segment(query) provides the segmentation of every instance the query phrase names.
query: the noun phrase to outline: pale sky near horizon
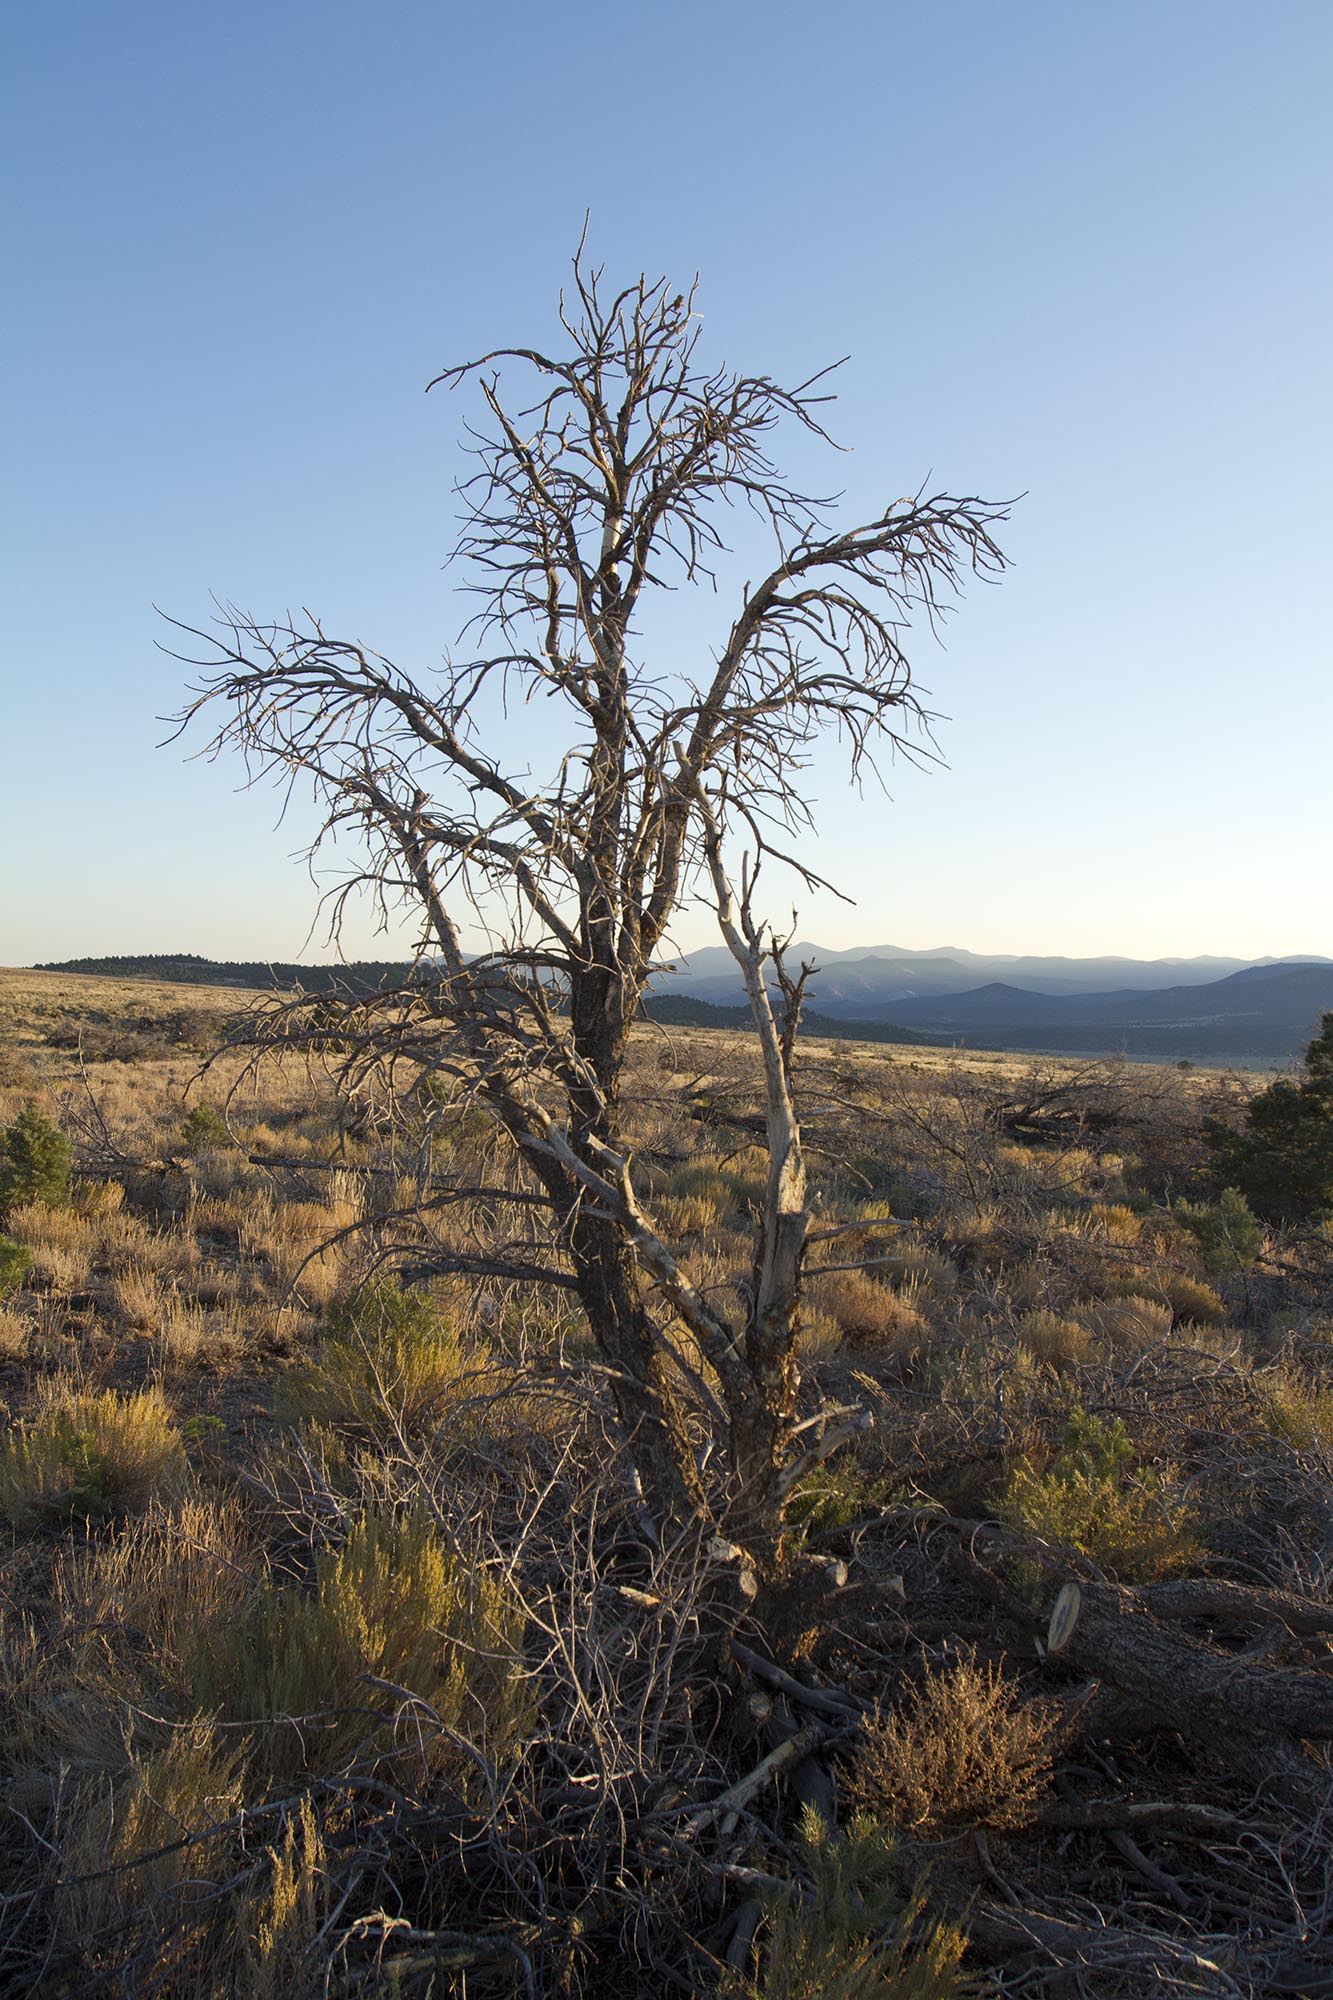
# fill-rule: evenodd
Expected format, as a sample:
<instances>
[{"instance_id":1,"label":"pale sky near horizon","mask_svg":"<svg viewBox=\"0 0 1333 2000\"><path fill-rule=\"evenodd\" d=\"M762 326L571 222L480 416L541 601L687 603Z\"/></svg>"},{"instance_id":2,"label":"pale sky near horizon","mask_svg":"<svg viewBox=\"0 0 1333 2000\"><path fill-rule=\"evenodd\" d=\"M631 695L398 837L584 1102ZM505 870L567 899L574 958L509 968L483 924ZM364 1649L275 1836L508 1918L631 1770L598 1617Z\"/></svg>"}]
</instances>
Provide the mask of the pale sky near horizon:
<instances>
[{"instance_id":1,"label":"pale sky near horizon","mask_svg":"<svg viewBox=\"0 0 1333 2000\"><path fill-rule=\"evenodd\" d=\"M545 342L585 210L609 275L700 273L705 357L791 381L846 353L830 425L849 455L798 466L860 517L918 486L1024 498L1004 539L1015 566L1000 589L973 588L940 646L915 644L947 767L890 774L890 796L853 796L832 759L818 764L819 866L857 899L802 898L799 931L835 948L870 943L1073 954L1333 954L1329 877L1333 664L1326 599L1332 504L1333 7L1212 3L843 5L820 14L792 0L541 6L236 0L226 9L67 0L9 15L4 132L10 227L0 963L172 949L242 959L328 956L308 932L316 901L273 793L238 793L238 768L185 762L157 719L181 704L186 670L156 650L154 605L202 621L213 591L261 615L301 604L424 676L463 622L446 557L468 396L420 393L441 365L498 344ZM706 650L725 635L734 599L675 607L669 643ZM349 956L392 955L366 920L345 940ZM715 941L696 921L680 942Z\"/></svg>"}]
</instances>

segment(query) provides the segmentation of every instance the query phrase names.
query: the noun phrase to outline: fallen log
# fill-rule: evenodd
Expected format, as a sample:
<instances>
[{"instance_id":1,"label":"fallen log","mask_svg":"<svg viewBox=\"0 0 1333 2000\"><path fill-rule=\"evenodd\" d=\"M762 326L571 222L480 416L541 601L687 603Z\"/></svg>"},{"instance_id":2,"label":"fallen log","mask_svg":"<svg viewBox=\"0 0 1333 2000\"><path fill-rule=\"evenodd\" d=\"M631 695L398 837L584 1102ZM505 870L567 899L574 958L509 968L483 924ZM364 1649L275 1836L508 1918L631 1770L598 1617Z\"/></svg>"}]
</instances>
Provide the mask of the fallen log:
<instances>
[{"instance_id":1,"label":"fallen log","mask_svg":"<svg viewBox=\"0 0 1333 2000\"><path fill-rule=\"evenodd\" d=\"M1219 1579L1176 1579L1140 1586L1136 1594L1157 1619L1207 1619L1247 1624L1271 1622L1285 1627L1288 1632L1301 1638L1333 1634L1333 1607L1278 1590L1254 1588Z\"/></svg>"},{"instance_id":2,"label":"fallen log","mask_svg":"<svg viewBox=\"0 0 1333 2000\"><path fill-rule=\"evenodd\" d=\"M1143 1597L1130 1588L1082 1580L1080 1614L1060 1658L1154 1708L1182 1732L1218 1747L1240 1736L1258 1744L1277 1737L1333 1739L1333 1677L1310 1669L1277 1670L1241 1661L1160 1623Z\"/></svg>"},{"instance_id":3,"label":"fallen log","mask_svg":"<svg viewBox=\"0 0 1333 2000\"><path fill-rule=\"evenodd\" d=\"M1096 1579L1088 1564L1000 1528L972 1529L956 1551L957 1566L1002 1612L1033 1635L1045 1621L1010 1588L985 1557L1019 1557L1035 1563L1055 1581L1078 1569L1078 1614L1063 1638L1057 1661L1110 1688L1164 1724L1222 1756L1255 1782L1276 1782L1286 1797L1312 1803L1329 1781L1303 1749L1305 1741L1333 1741L1333 1675L1312 1669L1268 1667L1256 1658L1229 1654L1178 1628L1188 1617L1281 1617L1287 1631L1299 1620L1321 1633L1325 1608L1276 1592L1255 1591L1210 1580L1130 1587Z\"/></svg>"}]
</instances>

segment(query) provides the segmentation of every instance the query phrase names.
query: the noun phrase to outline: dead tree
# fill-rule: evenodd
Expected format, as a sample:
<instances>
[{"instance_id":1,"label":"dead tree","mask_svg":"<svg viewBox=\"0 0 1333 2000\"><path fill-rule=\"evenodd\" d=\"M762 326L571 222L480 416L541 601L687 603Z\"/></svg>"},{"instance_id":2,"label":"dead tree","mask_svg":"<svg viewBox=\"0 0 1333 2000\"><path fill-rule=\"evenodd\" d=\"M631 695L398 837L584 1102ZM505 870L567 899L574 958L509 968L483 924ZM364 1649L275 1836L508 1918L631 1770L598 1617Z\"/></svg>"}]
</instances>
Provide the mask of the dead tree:
<instances>
[{"instance_id":1,"label":"dead tree","mask_svg":"<svg viewBox=\"0 0 1333 2000\"><path fill-rule=\"evenodd\" d=\"M231 610L181 655L205 671L182 721L212 715L211 753L240 749L252 773L310 785L324 814L316 843L355 835L363 859L353 879L420 918L417 973L392 992L295 1002L269 1018L268 1038L339 1049L345 1082L375 1072L448 1084L485 1106L523 1168L524 1191L489 1190L517 1216L514 1254L448 1256L441 1267L543 1278L576 1296L603 1357L649 1508L660 1520L709 1514L768 1573L781 1569L784 1500L807 1467L837 1442L836 1423L798 1421L795 1346L810 1219L790 1078L804 982L754 908L760 864L782 859L808 887L820 878L783 848L812 829L801 780L811 746L833 732L845 743L854 776L880 752L919 745L920 710L903 641L913 619L933 624L971 573L997 577L1005 563L992 533L1008 506L943 495L895 500L866 525L836 528L828 504L789 485L769 458L769 435L785 422L823 439L821 376L788 391L767 379L704 368L693 296L642 278L612 296L579 254L556 353L503 348L436 379L477 385L487 411L455 560L481 603L456 655L427 682L304 617L265 624ZM733 1312L693 1284L654 1218L624 1139L621 1098L628 1039L682 903L709 899L744 980L763 1055L769 1170L748 1291ZM645 658L637 634L657 592L714 579L722 504L745 502L772 534L771 568L744 591L714 657L702 666ZM556 755L538 776L510 766L485 704L502 687L506 699L548 697ZM517 403L503 386L518 372L536 387ZM709 1495L697 1467L711 1435ZM468 951L469 926L481 925L489 945Z\"/></svg>"}]
</instances>

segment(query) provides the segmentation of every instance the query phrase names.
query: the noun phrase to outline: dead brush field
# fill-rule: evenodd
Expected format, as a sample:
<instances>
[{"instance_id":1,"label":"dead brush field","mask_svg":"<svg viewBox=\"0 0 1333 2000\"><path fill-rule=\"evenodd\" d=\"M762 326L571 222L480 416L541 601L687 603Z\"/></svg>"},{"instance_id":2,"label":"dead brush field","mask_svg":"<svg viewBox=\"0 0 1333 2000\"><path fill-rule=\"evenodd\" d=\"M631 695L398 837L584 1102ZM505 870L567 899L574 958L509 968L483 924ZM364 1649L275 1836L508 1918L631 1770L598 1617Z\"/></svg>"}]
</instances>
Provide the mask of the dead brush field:
<instances>
[{"instance_id":1,"label":"dead brush field","mask_svg":"<svg viewBox=\"0 0 1333 2000\"><path fill-rule=\"evenodd\" d=\"M372 1099L340 1106L319 1069L288 1059L250 1078L223 1042L237 992L0 972L0 1128L34 1106L73 1148L68 1194L10 1205L0 1313L0 1879L0 1991L76 1996L557 1995L990 1996L1333 1995L1333 1231L1238 1228L1202 1179L1201 1115L1243 1098L1247 1080L1212 1074L809 1042L799 1083L819 1223L856 1225L814 1251L806 1290L802 1374L874 1420L794 1498L794 1535L846 1569L835 1593L791 1602L786 1671L740 1641L719 1657L701 1603L697 1541L655 1547L642 1528L592 1342L560 1291L427 1277L433 1246L494 1241L496 1212L451 1187L509 1174L476 1110L425 1095L405 1121ZM747 1272L764 1156L752 1051L742 1037L653 1028L640 1034L632 1082L637 1172L651 1209L695 1276L723 1297ZM680 1333L679 1366L707 1373Z\"/></svg>"}]
</instances>

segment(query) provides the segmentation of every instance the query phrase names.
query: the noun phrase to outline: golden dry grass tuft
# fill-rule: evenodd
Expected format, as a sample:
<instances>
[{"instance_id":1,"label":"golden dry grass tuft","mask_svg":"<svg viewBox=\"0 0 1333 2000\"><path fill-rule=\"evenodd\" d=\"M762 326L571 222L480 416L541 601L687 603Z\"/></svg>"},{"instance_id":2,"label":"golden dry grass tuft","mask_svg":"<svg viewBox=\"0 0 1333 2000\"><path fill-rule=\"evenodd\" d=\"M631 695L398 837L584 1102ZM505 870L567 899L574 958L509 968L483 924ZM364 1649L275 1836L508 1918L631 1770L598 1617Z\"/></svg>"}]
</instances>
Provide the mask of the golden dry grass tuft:
<instances>
[{"instance_id":1,"label":"golden dry grass tuft","mask_svg":"<svg viewBox=\"0 0 1333 2000\"><path fill-rule=\"evenodd\" d=\"M1092 1342L1092 1336L1088 1328L1076 1320L1063 1317L1051 1310L1039 1308L1023 1314L1017 1322L1016 1331L1019 1342L1033 1358L1060 1373L1070 1370L1086 1359Z\"/></svg>"},{"instance_id":2,"label":"golden dry grass tuft","mask_svg":"<svg viewBox=\"0 0 1333 2000\"><path fill-rule=\"evenodd\" d=\"M1278 1367L1264 1372L1257 1382L1265 1422L1271 1431L1298 1451L1333 1452L1333 1385L1313 1380L1299 1369Z\"/></svg>"},{"instance_id":3,"label":"golden dry grass tuft","mask_svg":"<svg viewBox=\"0 0 1333 2000\"><path fill-rule=\"evenodd\" d=\"M814 1277L808 1285L808 1294L818 1309L840 1327L843 1333L858 1344L891 1346L903 1340L916 1341L923 1329L923 1317L913 1297L861 1269Z\"/></svg>"},{"instance_id":4,"label":"golden dry grass tuft","mask_svg":"<svg viewBox=\"0 0 1333 2000\"><path fill-rule=\"evenodd\" d=\"M1124 1297L1085 1302L1077 1308L1077 1318L1095 1344L1111 1355L1133 1355L1161 1345L1169 1336L1172 1325L1172 1307L1161 1301L1130 1294Z\"/></svg>"},{"instance_id":5,"label":"golden dry grass tuft","mask_svg":"<svg viewBox=\"0 0 1333 2000\"><path fill-rule=\"evenodd\" d=\"M154 1387L127 1394L81 1391L66 1379L47 1384L33 1417L16 1428L0 1452L0 1511L16 1525L27 1528L74 1519L89 1520L137 1512L182 1483L186 1468L183 1444L162 1391Z\"/></svg>"},{"instance_id":6,"label":"golden dry grass tuft","mask_svg":"<svg viewBox=\"0 0 1333 2000\"><path fill-rule=\"evenodd\" d=\"M190 1982L208 1978L203 1958L225 1953L224 1940L213 1934L230 1913L214 1887L231 1870L234 1840L219 1830L243 1805L242 1746L206 1719L197 1718L171 1734L158 1748L130 1749L123 1772L86 1779L66 1813L61 1846L62 1880L57 1906L61 1928L71 1940L111 1938L154 1917L163 1939L167 1992L186 1996Z\"/></svg>"},{"instance_id":7,"label":"golden dry grass tuft","mask_svg":"<svg viewBox=\"0 0 1333 2000\"><path fill-rule=\"evenodd\" d=\"M1110 1273L1106 1286L1107 1294L1152 1299L1169 1308L1173 1325L1190 1322L1206 1325L1223 1325L1228 1317L1227 1306L1214 1288L1199 1278L1158 1263L1153 1267L1133 1266Z\"/></svg>"}]
</instances>

